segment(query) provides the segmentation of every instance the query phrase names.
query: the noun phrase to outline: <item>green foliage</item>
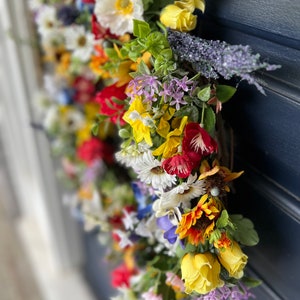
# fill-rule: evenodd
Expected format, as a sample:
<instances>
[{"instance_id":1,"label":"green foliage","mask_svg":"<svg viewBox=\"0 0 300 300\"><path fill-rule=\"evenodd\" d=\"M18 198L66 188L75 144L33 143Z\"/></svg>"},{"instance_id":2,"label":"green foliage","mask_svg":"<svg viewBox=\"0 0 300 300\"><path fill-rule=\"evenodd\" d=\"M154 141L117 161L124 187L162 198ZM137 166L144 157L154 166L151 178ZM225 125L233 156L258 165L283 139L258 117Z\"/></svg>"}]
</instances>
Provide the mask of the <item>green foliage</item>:
<instances>
[{"instance_id":1,"label":"green foliage","mask_svg":"<svg viewBox=\"0 0 300 300\"><path fill-rule=\"evenodd\" d=\"M242 244L248 246L252 246L256 245L259 241L259 238L257 233L251 220L247 218L244 218L242 215L238 214L233 214L235 215L230 215L230 218L237 228L232 233L233 238Z\"/></svg>"},{"instance_id":2,"label":"green foliage","mask_svg":"<svg viewBox=\"0 0 300 300\"><path fill-rule=\"evenodd\" d=\"M234 95L237 89L231 86L225 85L217 85L216 88L216 96L220 102L224 103L231 99L233 95Z\"/></svg>"},{"instance_id":3,"label":"green foliage","mask_svg":"<svg viewBox=\"0 0 300 300\"><path fill-rule=\"evenodd\" d=\"M201 101L206 102L210 99L211 91L211 90L210 86L207 86L203 88L198 91L197 96Z\"/></svg>"},{"instance_id":4,"label":"green foliage","mask_svg":"<svg viewBox=\"0 0 300 300\"><path fill-rule=\"evenodd\" d=\"M138 38L145 38L150 34L151 30L151 29L148 23L145 22L140 20L134 20L133 25L133 35Z\"/></svg>"},{"instance_id":5,"label":"green foliage","mask_svg":"<svg viewBox=\"0 0 300 300\"><path fill-rule=\"evenodd\" d=\"M208 105L205 109L204 113L204 117L203 121L204 127L211 135L213 135L215 130L216 118L214 110L209 106Z\"/></svg>"}]
</instances>

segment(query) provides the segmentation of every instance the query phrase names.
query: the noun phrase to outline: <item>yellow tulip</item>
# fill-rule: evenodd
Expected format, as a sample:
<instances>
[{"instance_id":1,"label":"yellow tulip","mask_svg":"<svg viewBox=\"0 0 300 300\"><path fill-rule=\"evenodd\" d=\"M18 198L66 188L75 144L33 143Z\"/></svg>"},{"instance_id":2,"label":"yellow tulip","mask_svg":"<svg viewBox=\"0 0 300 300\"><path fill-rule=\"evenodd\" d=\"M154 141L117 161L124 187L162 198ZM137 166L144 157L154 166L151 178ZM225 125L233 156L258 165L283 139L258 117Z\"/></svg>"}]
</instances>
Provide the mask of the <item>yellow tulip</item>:
<instances>
[{"instance_id":1,"label":"yellow tulip","mask_svg":"<svg viewBox=\"0 0 300 300\"><path fill-rule=\"evenodd\" d=\"M205 9L205 1L203 0L182 0L180 1L175 1L175 5L176 5L181 8L184 8L190 11L191 13L194 12L195 8L199 8L203 13Z\"/></svg>"},{"instance_id":2,"label":"yellow tulip","mask_svg":"<svg viewBox=\"0 0 300 300\"><path fill-rule=\"evenodd\" d=\"M242 251L240 247L237 242L233 241L232 246L227 248L224 250L219 252L218 257L220 262L225 268L229 273L230 276L235 278L238 279L242 277L244 273L243 271L245 266L246 266L248 258Z\"/></svg>"},{"instance_id":3,"label":"yellow tulip","mask_svg":"<svg viewBox=\"0 0 300 300\"><path fill-rule=\"evenodd\" d=\"M189 294L193 292L196 292L200 294L206 294L218 287L223 286L224 282L220 279L219 274L220 276L221 267L216 257L208 252L204 253L195 254L189 253L185 254L182 260L181 265L182 279L184 280L185 288L185 292Z\"/></svg>"}]
</instances>

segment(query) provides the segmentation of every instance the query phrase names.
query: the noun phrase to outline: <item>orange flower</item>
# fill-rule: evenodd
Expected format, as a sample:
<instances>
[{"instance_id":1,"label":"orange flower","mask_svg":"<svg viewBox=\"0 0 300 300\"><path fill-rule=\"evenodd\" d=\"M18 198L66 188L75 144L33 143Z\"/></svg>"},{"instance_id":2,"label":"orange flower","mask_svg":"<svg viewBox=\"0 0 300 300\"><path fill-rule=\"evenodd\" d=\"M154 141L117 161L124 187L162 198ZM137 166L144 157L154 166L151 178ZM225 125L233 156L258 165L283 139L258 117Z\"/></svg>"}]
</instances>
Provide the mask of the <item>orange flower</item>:
<instances>
[{"instance_id":1,"label":"orange flower","mask_svg":"<svg viewBox=\"0 0 300 300\"><path fill-rule=\"evenodd\" d=\"M188 238L189 243L193 245L197 245L200 243L204 243L205 239L209 237L209 235L213 230L215 226L214 220L219 214L219 206L215 199L213 198L208 199L208 194L204 194L200 199L196 207L193 208L190 212L183 214L180 222L176 230L176 234L178 234L180 239Z\"/></svg>"}]
</instances>

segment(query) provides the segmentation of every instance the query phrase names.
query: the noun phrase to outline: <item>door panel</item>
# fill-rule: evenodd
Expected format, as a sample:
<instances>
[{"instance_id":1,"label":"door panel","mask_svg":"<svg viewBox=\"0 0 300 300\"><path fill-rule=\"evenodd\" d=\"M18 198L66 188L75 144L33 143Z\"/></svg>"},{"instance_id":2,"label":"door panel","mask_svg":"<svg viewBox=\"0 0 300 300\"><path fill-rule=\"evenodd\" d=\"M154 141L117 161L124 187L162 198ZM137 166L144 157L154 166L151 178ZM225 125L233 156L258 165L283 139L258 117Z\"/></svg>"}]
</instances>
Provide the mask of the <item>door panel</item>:
<instances>
[{"instance_id":1,"label":"door panel","mask_svg":"<svg viewBox=\"0 0 300 300\"><path fill-rule=\"evenodd\" d=\"M235 184L236 192L230 201L231 211L241 213L253 220L260 237L260 242L257 246L244 249L249 255L249 270L264 282L262 286L254 291L258 300L273 299L298 299L300 290L299 280L300 270L299 248L300 244L300 139L300 71L300 4L299 0L287 1L267 1L209 0L207 4L207 16L203 17L202 32L206 38L226 40L228 43L250 45L254 53L259 52L262 58L281 65L281 69L272 72L257 74L266 92L266 96L259 93L254 87L241 83L233 100L224 106L223 113L228 130L232 129L234 133L234 167L236 171L243 169L246 173Z\"/></svg>"}]
</instances>

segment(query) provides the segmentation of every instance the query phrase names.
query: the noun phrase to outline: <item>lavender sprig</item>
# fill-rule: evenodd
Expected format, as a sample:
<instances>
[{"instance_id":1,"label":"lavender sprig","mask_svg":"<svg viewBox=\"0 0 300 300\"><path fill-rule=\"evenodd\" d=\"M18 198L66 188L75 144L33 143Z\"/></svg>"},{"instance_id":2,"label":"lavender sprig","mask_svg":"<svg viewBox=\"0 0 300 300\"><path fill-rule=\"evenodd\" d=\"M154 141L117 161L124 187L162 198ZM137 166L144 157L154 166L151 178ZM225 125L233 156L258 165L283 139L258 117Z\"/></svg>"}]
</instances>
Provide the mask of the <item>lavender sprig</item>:
<instances>
[{"instance_id":1,"label":"lavender sprig","mask_svg":"<svg viewBox=\"0 0 300 300\"><path fill-rule=\"evenodd\" d=\"M172 50L178 56L179 60L190 62L195 70L207 78L211 78L218 79L221 75L224 79L228 80L235 76L239 77L247 82L256 86L260 92L264 93L263 89L255 78L252 73L255 71L263 69L271 71L279 68L281 66L276 65L272 65L265 62L260 62L260 54L252 54L249 46L235 45L231 45L223 41L215 40L207 40L181 32L168 30L168 40Z\"/></svg>"}]
</instances>

